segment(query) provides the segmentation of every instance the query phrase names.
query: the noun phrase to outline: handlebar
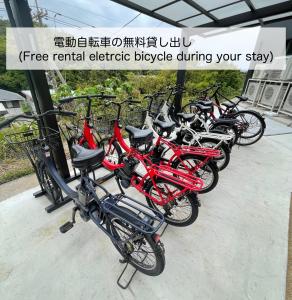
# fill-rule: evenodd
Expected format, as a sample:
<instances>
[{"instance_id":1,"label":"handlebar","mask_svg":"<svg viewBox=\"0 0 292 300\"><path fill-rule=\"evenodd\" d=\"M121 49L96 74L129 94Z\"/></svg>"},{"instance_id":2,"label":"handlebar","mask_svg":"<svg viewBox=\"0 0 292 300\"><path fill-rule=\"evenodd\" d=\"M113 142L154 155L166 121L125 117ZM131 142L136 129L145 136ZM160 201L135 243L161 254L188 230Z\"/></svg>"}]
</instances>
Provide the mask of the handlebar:
<instances>
[{"instance_id":1,"label":"handlebar","mask_svg":"<svg viewBox=\"0 0 292 300\"><path fill-rule=\"evenodd\" d=\"M199 94L203 94L206 93L214 88L218 89L221 88L222 84L220 83L216 83L212 85L211 85L208 87L204 89L200 90L195 89L194 88L193 93Z\"/></svg>"},{"instance_id":2,"label":"handlebar","mask_svg":"<svg viewBox=\"0 0 292 300\"><path fill-rule=\"evenodd\" d=\"M75 116L78 114L76 112L66 111L59 110L57 114L56 112L57 115L66 116Z\"/></svg>"},{"instance_id":3,"label":"handlebar","mask_svg":"<svg viewBox=\"0 0 292 300\"><path fill-rule=\"evenodd\" d=\"M76 99L90 99L94 98L101 99L114 99L117 97L114 95L96 94L92 95L87 95L75 96L64 98L59 100L59 104L62 104L69 103Z\"/></svg>"},{"instance_id":4,"label":"handlebar","mask_svg":"<svg viewBox=\"0 0 292 300\"><path fill-rule=\"evenodd\" d=\"M72 116L76 116L77 114L78 113L68 111L56 110L49 110L42 114L36 115L30 115L20 114L7 119L0 123L0 129L7 126L16 120L20 118L30 119L33 120L37 120L41 118L42 117L49 115L53 115Z\"/></svg>"},{"instance_id":5,"label":"handlebar","mask_svg":"<svg viewBox=\"0 0 292 300\"><path fill-rule=\"evenodd\" d=\"M26 116L24 115L20 114L22 115L18 115L5 120L4 121L0 123L0 129L7 126L17 119L21 117L22 117Z\"/></svg>"},{"instance_id":6,"label":"handlebar","mask_svg":"<svg viewBox=\"0 0 292 300\"><path fill-rule=\"evenodd\" d=\"M156 97L168 94L167 92L157 92L151 95L149 94L150 95L146 95L145 94L144 99L150 98L148 99L152 99Z\"/></svg>"},{"instance_id":7,"label":"handlebar","mask_svg":"<svg viewBox=\"0 0 292 300\"><path fill-rule=\"evenodd\" d=\"M121 102L109 101L104 104L107 106L111 104L113 104L117 106L121 107L121 105L125 103L136 104L141 104L141 101L129 99L127 99Z\"/></svg>"},{"instance_id":8,"label":"handlebar","mask_svg":"<svg viewBox=\"0 0 292 300\"><path fill-rule=\"evenodd\" d=\"M135 104L140 104L141 102L136 100L128 99L127 99L121 102L107 101L109 102L105 103L106 106L110 106L108 105L113 104L117 106L118 108L117 115L117 119L121 118L120 117L121 110L122 106L122 104L126 103Z\"/></svg>"}]
</instances>

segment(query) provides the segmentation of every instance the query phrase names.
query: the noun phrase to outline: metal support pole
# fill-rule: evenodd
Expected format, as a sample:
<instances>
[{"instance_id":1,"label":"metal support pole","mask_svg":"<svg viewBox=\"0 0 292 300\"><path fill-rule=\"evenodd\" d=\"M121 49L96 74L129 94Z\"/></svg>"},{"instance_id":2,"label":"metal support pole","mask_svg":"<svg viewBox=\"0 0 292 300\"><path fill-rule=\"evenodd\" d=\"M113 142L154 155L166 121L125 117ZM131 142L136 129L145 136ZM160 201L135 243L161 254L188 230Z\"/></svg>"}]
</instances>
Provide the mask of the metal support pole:
<instances>
[{"instance_id":1,"label":"metal support pole","mask_svg":"<svg viewBox=\"0 0 292 300\"><path fill-rule=\"evenodd\" d=\"M53 103L50 94L45 72L44 70L27 70L26 73L33 99L38 113L43 113L49 110L53 110ZM13 27L33 27L32 19L30 13L30 9L27 0L4 0L5 5L12 28ZM59 136L59 146L57 150L52 150L56 166L60 174L64 178L69 178L70 175L63 146L60 135ZM44 126L51 128L59 132L59 130L57 122L56 117L51 115L44 118Z\"/></svg>"},{"instance_id":2,"label":"metal support pole","mask_svg":"<svg viewBox=\"0 0 292 300\"><path fill-rule=\"evenodd\" d=\"M182 87L184 87L185 80L186 74L186 70L182 69L177 71L176 85L178 85ZM179 94L176 94L174 99L175 107L175 113L177 113L181 110L182 102L182 93L177 93Z\"/></svg>"},{"instance_id":3,"label":"metal support pole","mask_svg":"<svg viewBox=\"0 0 292 300\"><path fill-rule=\"evenodd\" d=\"M176 84L177 85L181 86L183 88L185 83L186 71L185 67L186 63L187 62L181 62L178 67L177 73ZM182 104L182 95L183 93L182 92L176 94L174 99L175 107L174 112L175 114L179 112L181 110ZM188 31L183 29L181 33L181 40L185 39L185 43L187 43L188 42L190 38L189 33ZM188 52L188 48L183 46L181 43L180 51L183 52L187 53Z\"/></svg>"}]
</instances>

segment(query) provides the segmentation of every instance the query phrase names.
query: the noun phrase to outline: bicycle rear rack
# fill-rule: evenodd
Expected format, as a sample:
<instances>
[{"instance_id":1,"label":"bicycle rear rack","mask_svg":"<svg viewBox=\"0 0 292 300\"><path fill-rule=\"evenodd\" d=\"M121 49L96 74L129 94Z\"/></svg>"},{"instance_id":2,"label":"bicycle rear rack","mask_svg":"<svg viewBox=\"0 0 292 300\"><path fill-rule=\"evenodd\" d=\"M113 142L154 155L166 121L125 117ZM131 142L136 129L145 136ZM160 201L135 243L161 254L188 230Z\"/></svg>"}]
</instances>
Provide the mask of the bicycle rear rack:
<instances>
[{"instance_id":1,"label":"bicycle rear rack","mask_svg":"<svg viewBox=\"0 0 292 300\"><path fill-rule=\"evenodd\" d=\"M127 196L123 194L118 194L105 199L101 204L104 211L120 219L126 223L130 225L139 231L145 234L154 234L160 228L164 221L164 217L162 213L155 210ZM138 215L138 217L126 211L122 208L128 208L132 211Z\"/></svg>"},{"instance_id":2,"label":"bicycle rear rack","mask_svg":"<svg viewBox=\"0 0 292 300\"><path fill-rule=\"evenodd\" d=\"M152 166L154 175L159 176L157 177L163 178L171 182L179 185L191 191L195 191L195 192L199 191L203 188L204 182L199 178L194 176L194 175L186 173L165 165L154 165Z\"/></svg>"},{"instance_id":3,"label":"bicycle rear rack","mask_svg":"<svg viewBox=\"0 0 292 300\"><path fill-rule=\"evenodd\" d=\"M220 150L215 149L211 148L204 148L192 146L186 146L182 145L181 147L180 145L180 149L191 154L195 154L200 156L209 157L213 158L220 157L221 153L220 154Z\"/></svg>"},{"instance_id":4,"label":"bicycle rear rack","mask_svg":"<svg viewBox=\"0 0 292 300\"><path fill-rule=\"evenodd\" d=\"M224 134L209 132L196 132L195 136L202 138L209 138L226 141L229 141L233 139L233 137L232 135Z\"/></svg>"}]
</instances>

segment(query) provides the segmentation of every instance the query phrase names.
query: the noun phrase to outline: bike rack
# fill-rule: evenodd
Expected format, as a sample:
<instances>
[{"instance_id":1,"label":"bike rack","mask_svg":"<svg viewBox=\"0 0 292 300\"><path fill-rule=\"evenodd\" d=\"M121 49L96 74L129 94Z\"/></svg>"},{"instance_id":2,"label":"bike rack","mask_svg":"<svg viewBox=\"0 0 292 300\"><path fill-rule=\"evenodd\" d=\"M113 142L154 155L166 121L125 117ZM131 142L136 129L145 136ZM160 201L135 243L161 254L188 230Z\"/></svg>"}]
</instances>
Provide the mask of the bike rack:
<instances>
[{"instance_id":1,"label":"bike rack","mask_svg":"<svg viewBox=\"0 0 292 300\"><path fill-rule=\"evenodd\" d=\"M70 196L65 196L61 195L61 201L59 202L53 203L46 207L45 209L47 213L50 213L59 208L72 201L72 198L68 197ZM38 198L42 196L47 194L45 190L42 189L38 191L32 194L36 198ZM67 179L66 182L67 183L71 182L80 177L80 174L77 174ZM49 199L50 201L52 200L50 199ZM53 200L55 200L54 198Z\"/></svg>"},{"instance_id":2,"label":"bike rack","mask_svg":"<svg viewBox=\"0 0 292 300\"><path fill-rule=\"evenodd\" d=\"M54 203L51 204L45 208L46 212L50 213L63 206L73 200L72 199L72 198L68 196L63 197L65 196L61 195L61 201ZM96 179L95 172L96 170L102 167L103 166L99 166L96 168L91 170L93 177L97 184L101 184L114 177L114 173L110 173L104 176L97 178ZM64 181L68 183L80 178L80 174L76 172L76 170L74 167L73 172L74 170L74 175ZM32 194L36 198L42 197L40 196L46 195L46 191L42 189ZM50 198L49 200L52 202ZM56 199L52 199L53 201Z\"/></svg>"}]
</instances>

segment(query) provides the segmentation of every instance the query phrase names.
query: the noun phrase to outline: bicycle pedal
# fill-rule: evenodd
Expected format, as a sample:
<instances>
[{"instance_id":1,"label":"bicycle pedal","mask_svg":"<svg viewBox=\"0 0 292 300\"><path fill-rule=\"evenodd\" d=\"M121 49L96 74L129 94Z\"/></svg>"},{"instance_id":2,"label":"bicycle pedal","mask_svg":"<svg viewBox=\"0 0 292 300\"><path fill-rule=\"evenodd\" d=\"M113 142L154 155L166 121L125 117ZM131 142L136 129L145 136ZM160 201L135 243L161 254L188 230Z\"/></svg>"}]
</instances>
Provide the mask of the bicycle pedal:
<instances>
[{"instance_id":1,"label":"bicycle pedal","mask_svg":"<svg viewBox=\"0 0 292 300\"><path fill-rule=\"evenodd\" d=\"M69 221L67 222L60 227L59 229L61 233L65 233L71 229L72 229L74 225L73 222Z\"/></svg>"}]
</instances>

